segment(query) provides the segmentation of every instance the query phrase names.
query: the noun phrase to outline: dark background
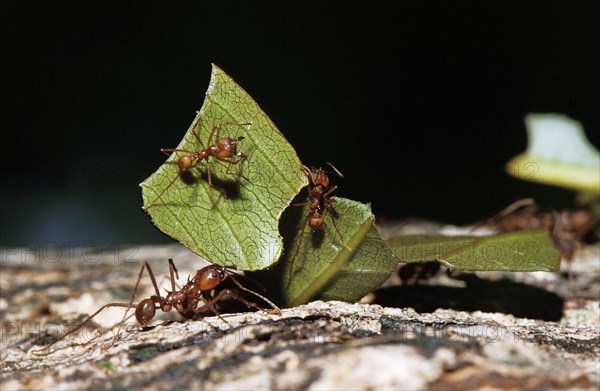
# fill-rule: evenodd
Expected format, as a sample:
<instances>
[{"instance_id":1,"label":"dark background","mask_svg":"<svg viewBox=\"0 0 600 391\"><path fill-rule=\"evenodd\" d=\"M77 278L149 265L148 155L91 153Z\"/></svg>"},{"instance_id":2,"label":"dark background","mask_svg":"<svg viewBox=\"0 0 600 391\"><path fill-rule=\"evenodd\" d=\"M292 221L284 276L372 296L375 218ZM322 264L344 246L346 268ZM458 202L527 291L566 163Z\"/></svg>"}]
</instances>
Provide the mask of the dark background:
<instances>
[{"instance_id":1,"label":"dark background","mask_svg":"<svg viewBox=\"0 0 600 391\"><path fill-rule=\"evenodd\" d=\"M6 98L2 141L1 244L37 247L46 243L101 244L169 242L142 211L139 184L166 159L158 149L177 145L202 103L214 61L252 95L296 149L303 163L318 166L331 160L346 176L336 194L372 204L377 216L393 219L415 216L462 224L490 215L520 196L535 196L543 205L561 208L571 203L574 195L569 191L518 181L503 172L504 163L527 147L522 116L529 112L561 112L581 121L593 143L600 146L600 1L493 1L309 2L248 1L232 2L100 2L94 5L71 1L4 4L5 43L3 88Z\"/></svg>"}]
</instances>

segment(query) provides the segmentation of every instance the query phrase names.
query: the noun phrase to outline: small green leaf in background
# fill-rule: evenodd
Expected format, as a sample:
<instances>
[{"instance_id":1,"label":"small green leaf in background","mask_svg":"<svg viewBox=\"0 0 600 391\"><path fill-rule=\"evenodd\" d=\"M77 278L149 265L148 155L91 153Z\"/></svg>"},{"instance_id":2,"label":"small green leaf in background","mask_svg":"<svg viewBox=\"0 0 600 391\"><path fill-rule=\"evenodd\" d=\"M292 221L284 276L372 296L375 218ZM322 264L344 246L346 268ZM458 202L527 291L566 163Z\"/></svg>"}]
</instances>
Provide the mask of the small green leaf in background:
<instances>
[{"instance_id":1,"label":"small green leaf in background","mask_svg":"<svg viewBox=\"0 0 600 391\"><path fill-rule=\"evenodd\" d=\"M328 300L356 301L372 290L378 288L390 275L395 269L398 261L383 240L374 224L374 218L369 205L338 197L332 197L337 231L332 222L332 213L328 212L325 217L325 225L323 231L312 232L308 225L304 231L304 238L293 264L293 270L289 284L291 261L299 242L299 235L308 213L308 206L300 207L290 207L281 222L282 233L286 239L285 252L276 270L279 274L278 287L268 281L274 279L273 274L268 275L264 272L260 278L269 288L269 294L279 292L284 305L295 306L317 299Z\"/></svg>"},{"instance_id":2,"label":"small green leaf in background","mask_svg":"<svg viewBox=\"0 0 600 391\"><path fill-rule=\"evenodd\" d=\"M220 265L246 270L256 270L268 267L278 260L284 246L278 231L278 221L283 211L293 198L307 182L295 151L268 117L244 90L219 68L213 65L212 75L204 103L198 114L200 118L195 129L205 146L213 126L222 125L218 137L245 137L238 144L238 151L247 155L247 159L234 166L209 157L214 184L222 191L209 187L206 178L206 164L203 160L191 172L191 177L179 178L147 211L158 228L204 258ZM173 153L158 170L142 183L143 205L147 205L154 200L178 174L177 160L182 153ZM191 126L176 149L198 151L201 147L194 137Z\"/></svg>"},{"instance_id":3,"label":"small green leaf in background","mask_svg":"<svg viewBox=\"0 0 600 391\"><path fill-rule=\"evenodd\" d=\"M454 236L432 235L407 235L394 237L388 240L389 246L401 262L409 263L414 262L439 261L452 270L473 271L558 271L560 264L560 256L548 232L540 229L533 229L486 236Z\"/></svg>"},{"instance_id":4,"label":"small green leaf in background","mask_svg":"<svg viewBox=\"0 0 600 391\"><path fill-rule=\"evenodd\" d=\"M582 125L578 122L564 115L556 114L528 114L525 118L529 143L526 152L518 155L509 161L506 165L506 172L520 179L549 184L586 192L600 194L600 153L586 138Z\"/></svg>"},{"instance_id":5,"label":"small green leaf in background","mask_svg":"<svg viewBox=\"0 0 600 391\"><path fill-rule=\"evenodd\" d=\"M98 362L98 365L105 368L110 371L114 371L113 372L117 370L117 367L111 362L106 360L102 360Z\"/></svg>"}]
</instances>

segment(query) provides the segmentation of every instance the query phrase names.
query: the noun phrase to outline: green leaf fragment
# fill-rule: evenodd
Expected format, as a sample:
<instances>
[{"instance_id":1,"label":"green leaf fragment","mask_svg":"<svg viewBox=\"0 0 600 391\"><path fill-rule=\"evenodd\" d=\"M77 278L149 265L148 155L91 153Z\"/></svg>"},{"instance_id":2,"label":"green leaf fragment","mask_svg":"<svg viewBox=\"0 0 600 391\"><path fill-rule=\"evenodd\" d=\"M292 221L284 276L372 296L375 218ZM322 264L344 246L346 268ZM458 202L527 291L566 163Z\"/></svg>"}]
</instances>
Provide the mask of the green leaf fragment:
<instances>
[{"instance_id":1,"label":"green leaf fragment","mask_svg":"<svg viewBox=\"0 0 600 391\"><path fill-rule=\"evenodd\" d=\"M207 180L207 163L202 161L187 175L177 178L179 171L177 159L186 153L177 152L172 154L161 167L141 184L144 205L154 202L147 211L158 228L204 258L217 264L245 270L258 270L272 265L282 253L283 245L278 230L278 221L284 209L306 183L296 152L268 117L245 91L220 69L213 65L212 75L203 105L177 149L196 151L203 149L193 134L194 129L205 147L213 127L219 125L219 132L212 140L213 145L219 137L245 137L237 143L237 149L248 157L238 164L229 164L208 158L215 188L209 186ZM176 177L174 182L161 196L157 198Z\"/></svg>"},{"instance_id":2,"label":"green leaf fragment","mask_svg":"<svg viewBox=\"0 0 600 391\"><path fill-rule=\"evenodd\" d=\"M398 236L388 240L389 246L401 262L409 263L414 262L439 261L452 270L475 271L558 271L560 264L560 256L548 232L540 229L533 229L506 233L488 236L453 236L431 235L412 235Z\"/></svg>"},{"instance_id":3,"label":"green leaf fragment","mask_svg":"<svg viewBox=\"0 0 600 391\"><path fill-rule=\"evenodd\" d=\"M529 143L526 152L518 155L509 161L506 165L506 171L511 175L523 180L549 184L597 194L600 193L600 153L587 139L582 126L579 122L561 114L528 114L525 119Z\"/></svg>"},{"instance_id":4,"label":"green leaf fragment","mask_svg":"<svg viewBox=\"0 0 600 391\"><path fill-rule=\"evenodd\" d=\"M308 226L304 230L304 236L300 244L299 237L308 212L308 207L296 208L294 221L298 224L290 224L285 227L284 237L292 239L281 260L282 293L284 304L291 306L301 305L313 299L355 301L382 284L395 269L398 261L383 240L374 224L374 218L369 205L334 196L334 213L326 213L325 226L322 232L312 232ZM301 245L292 264L292 258L298 245Z\"/></svg>"}]
</instances>

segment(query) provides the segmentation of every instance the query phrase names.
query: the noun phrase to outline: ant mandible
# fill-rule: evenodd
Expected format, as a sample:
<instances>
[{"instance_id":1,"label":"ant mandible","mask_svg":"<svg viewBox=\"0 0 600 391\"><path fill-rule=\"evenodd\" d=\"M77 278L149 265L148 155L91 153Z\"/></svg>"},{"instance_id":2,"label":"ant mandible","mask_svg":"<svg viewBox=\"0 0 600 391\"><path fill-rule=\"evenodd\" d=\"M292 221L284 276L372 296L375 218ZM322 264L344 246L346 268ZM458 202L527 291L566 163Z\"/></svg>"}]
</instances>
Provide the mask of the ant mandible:
<instances>
[{"instance_id":1,"label":"ant mandible","mask_svg":"<svg viewBox=\"0 0 600 391\"><path fill-rule=\"evenodd\" d=\"M209 158L211 157L217 160L230 164L237 164L248 157L237 149L237 142L243 140L244 136L218 138L213 145L212 142L214 135L221 127L220 125L214 125L207 141L208 147L205 148L199 136L194 129L201 118L198 114L191 128L192 134L202 149L195 151L180 149L172 149L164 148L160 151L167 155L174 153L183 153L177 160L179 171L177 175L160 193L153 201L143 207L143 210L147 210L154 205L157 200L169 189L182 174L197 166L201 160L205 160L207 169L207 181L209 186L214 188L212 180L212 176Z\"/></svg>"},{"instance_id":2,"label":"ant mandible","mask_svg":"<svg viewBox=\"0 0 600 391\"><path fill-rule=\"evenodd\" d=\"M262 295L245 287L234 277L234 273L222 266L212 265L207 266L197 271L193 278L188 277L186 284L180 289L176 290L175 277L179 278L177 270L171 258L169 261L171 289L165 296L161 295L153 271L146 260L140 271L129 303L107 303L76 326L45 347L34 352L45 351L64 338L74 333L80 329L106 308L113 307L123 307L127 308L122 320L111 328L122 326L131 316L127 317L127 311L131 308L135 308L134 314L139 324L144 328L154 318L157 309L167 313L174 309L186 318L191 318L199 313L209 310L226 322L215 308L216 304L227 296L245 305L249 308L267 311L258 305L245 299L228 288L215 292L220 284L228 277L242 290L251 293L268 303L276 312L280 313L280 309L273 303ZM144 269L147 269L156 294L135 304L133 304ZM117 330L115 341L119 333Z\"/></svg>"},{"instance_id":3,"label":"ant mandible","mask_svg":"<svg viewBox=\"0 0 600 391\"><path fill-rule=\"evenodd\" d=\"M311 228L312 232L322 231L325 225L325 214L329 212L334 227L340 237L342 237L335 222L334 215L333 201L331 198L332 193L338 188L334 185L330 185L329 177L327 172L321 168L308 167L303 165L302 169L308 180L308 201L304 203L291 204L294 206L301 206L308 205L309 211L302 226L295 252L290 263L288 278L288 288L291 282L293 271L293 266L303 241L305 229L307 225ZM332 164L328 162L326 164L330 166L334 171L333 173L341 178L344 178L343 174Z\"/></svg>"}]
</instances>

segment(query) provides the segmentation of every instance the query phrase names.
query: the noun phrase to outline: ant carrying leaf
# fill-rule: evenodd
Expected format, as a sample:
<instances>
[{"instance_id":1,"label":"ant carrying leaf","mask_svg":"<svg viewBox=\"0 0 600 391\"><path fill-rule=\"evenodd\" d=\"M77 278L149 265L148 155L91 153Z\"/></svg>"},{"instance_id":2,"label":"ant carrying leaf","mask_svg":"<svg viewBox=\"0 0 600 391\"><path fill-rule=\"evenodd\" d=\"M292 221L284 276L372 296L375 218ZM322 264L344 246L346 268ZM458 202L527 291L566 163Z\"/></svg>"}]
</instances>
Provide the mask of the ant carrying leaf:
<instances>
[{"instance_id":1,"label":"ant carrying leaf","mask_svg":"<svg viewBox=\"0 0 600 391\"><path fill-rule=\"evenodd\" d=\"M335 222L335 212L333 204L332 194L338 187L330 184L328 173L334 174L344 179L343 175L332 163L326 162L334 171L328 172L320 168L307 167L303 164L303 170L308 180L308 202L292 204L292 206L303 206L308 205L309 212L306 216L302 225L294 253L291 259L288 274L287 286L288 288L292 280L295 260L303 243L305 228L308 225L313 233L323 231L325 224L325 215L329 214L331 217L331 221L339 237L343 238Z\"/></svg>"},{"instance_id":2,"label":"ant carrying leaf","mask_svg":"<svg viewBox=\"0 0 600 391\"><path fill-rule=\"evenodd\" d=\"M237 275L227 268L216 265L209 265L197 271L193 278L188 277L187 282L181 289L177 289L175 279L178 274L172 259L168 259L169 264L171 291L167 291L166 295L161 295L158 285L149 263L145 261L140 271L129 303L107 303L76 326L45 347L33 352L39 354L46 351L53 345L79 330L105 309L111 307L123 307L127 309L124 314L122 320L111 328L117 327L118 331L129 318L127 314L130 308L135 308L134 314L139 324L144 327L154 318L157 309L167 313L174 309L186 318L191 318L205 311L209 310L226 323L215 307L220 302L227 297L239 302L251 309L267 311L257 304L247 300L237 293L228 288L221 289L221 285L226 279L230 279L238 288L259 298L270 305L279 314L279 308L264 296L243 286L237 279ZM134 304L135 297L145 268L147 270L153 285L155 294ZM114 343L117 338L120 331L116 332Z\"/></svg>"},{"instance_id":3,"label":"ant carrying leaf","mask_svg":"<svg viewBox=\"0 0 600 391\"><path fill-rule=\"evenodd\" d=\"M557 249L566 260L572 260L577 245L582 242L587 235L596 231L600 222L600 218L589 209L578 209L558 211L554 210L541 210L532 198L524 198L514 202L492 217L476 225L473 229L477 228L483 225L490 225L502 232L509 232L527 229L540 228L548 231Z\"/></svg>"}]
</instances>

